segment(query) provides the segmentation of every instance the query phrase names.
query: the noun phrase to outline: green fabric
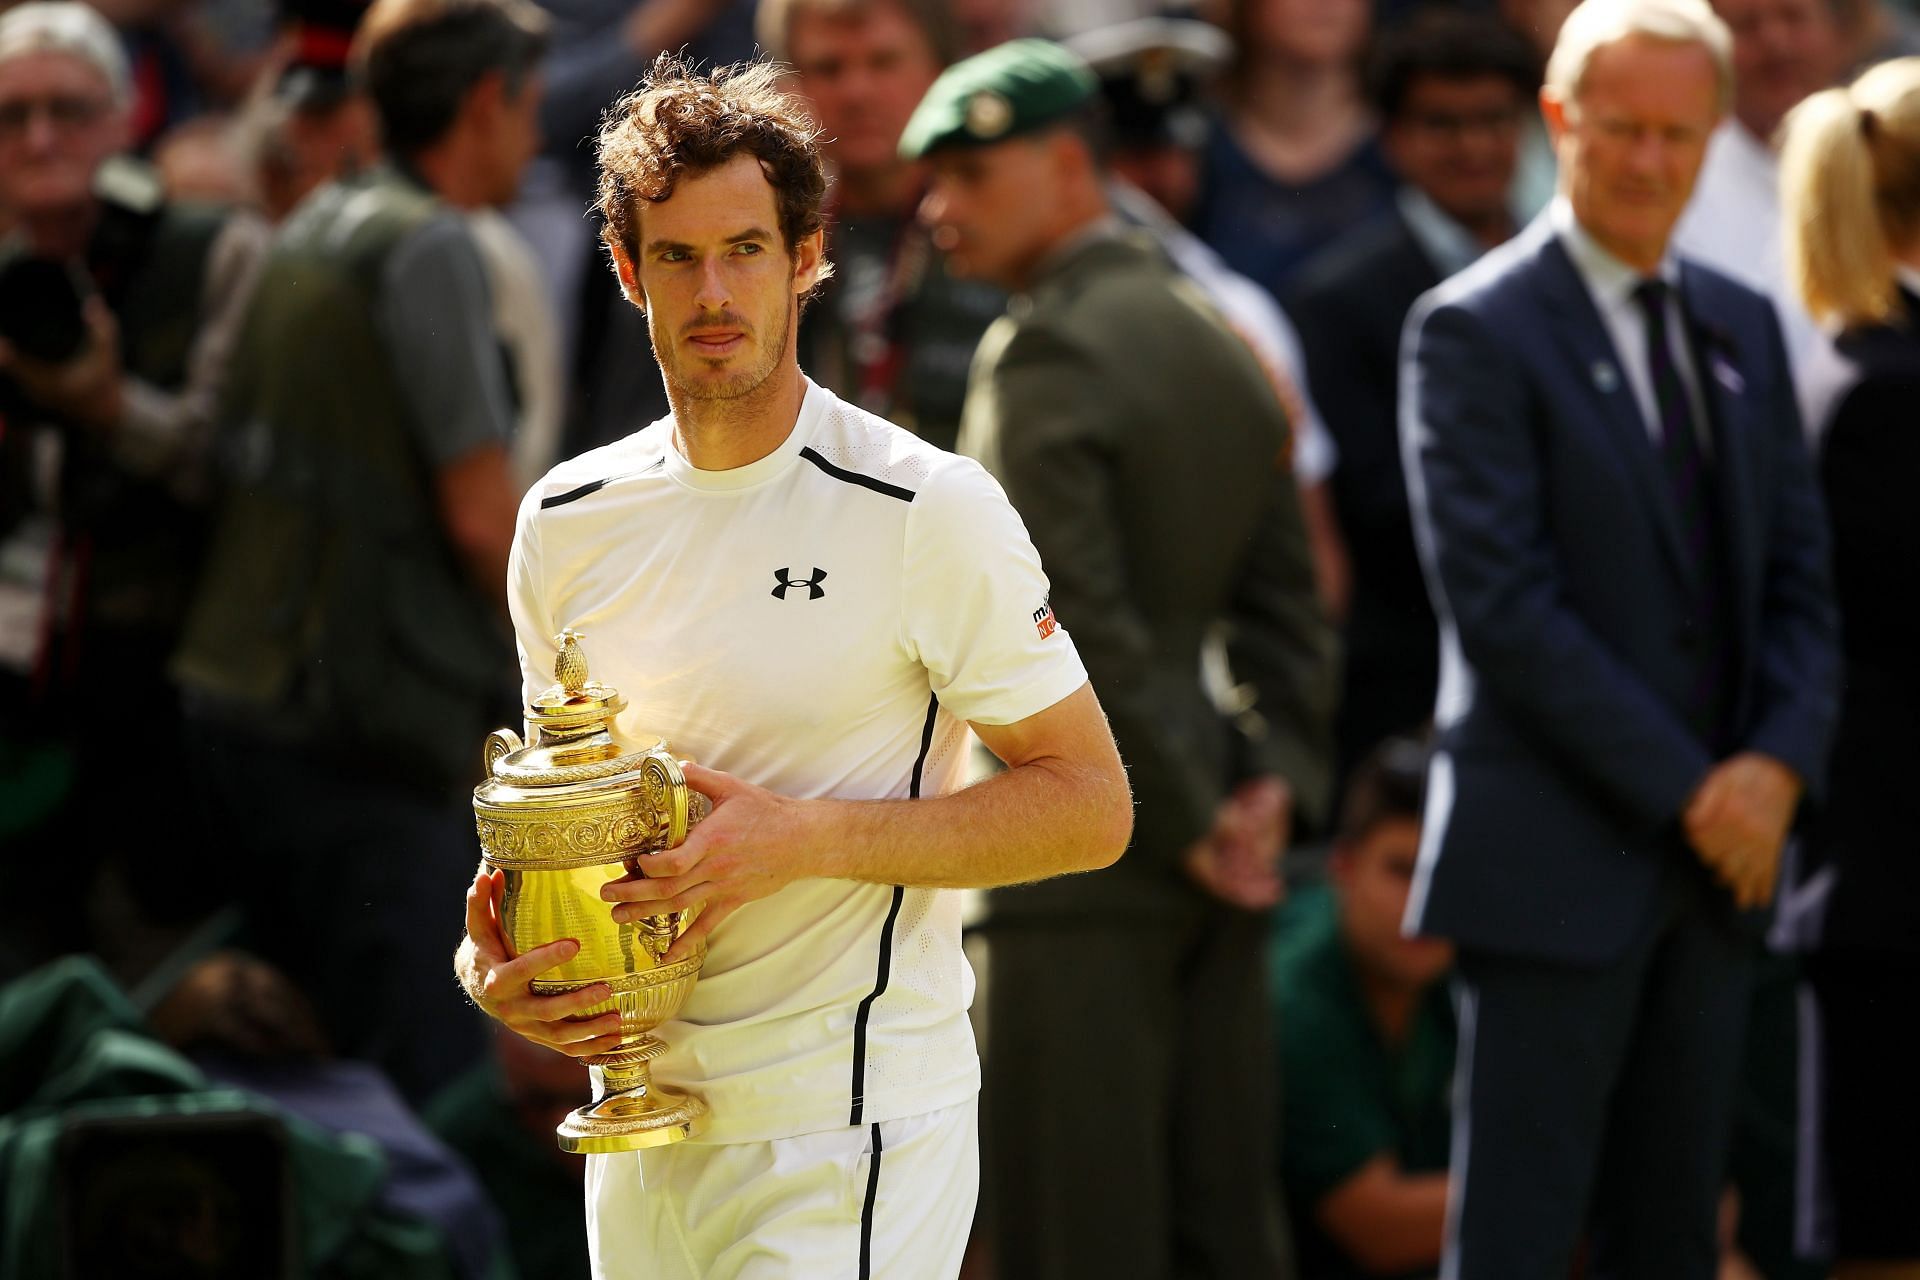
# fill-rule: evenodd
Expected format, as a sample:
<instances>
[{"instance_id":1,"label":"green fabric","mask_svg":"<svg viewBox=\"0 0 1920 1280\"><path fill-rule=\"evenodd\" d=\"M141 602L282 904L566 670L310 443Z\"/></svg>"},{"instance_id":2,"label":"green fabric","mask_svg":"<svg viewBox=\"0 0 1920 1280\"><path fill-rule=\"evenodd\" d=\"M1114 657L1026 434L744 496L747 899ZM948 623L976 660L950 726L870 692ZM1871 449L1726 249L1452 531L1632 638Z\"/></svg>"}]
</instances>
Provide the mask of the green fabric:
<instances>
[{"instance_id":1,"label":"green fabric","mask_svg":"<svg viewBox=\"0 0 1920 1280\"><path fill-rule=\"evenodd\" d=\"M1041 129L1082 109L1098 93L1098 82L1083 60L1049 40L1026 38L1013 40L964 60L947 69L930 88L904 129L898 150L905 159L916 160L938 149L987 145Z\"/></svg>"},{"instance_id":2,"label":"green fabric","mask_svg":"<svg viewBox=\"0 0 1920 1280\"><path fill-rule=\"evenodd\" d=\"M297 1211L300 1276L342 1280L439 1280L452 1274L446 1249L429 1225L382 1209L376 1201L388 1175L385 1156L369 1138L327 1133L245 1092L213 1086L193 1064L147 1035L133 1006L93 960L77 957L56 961L0 989L0 1205L0 1275L25 1278L58 1275L55 1199L61 1136L77 1121L167 1116L250 1114L269 1117L283 1129Z\"/></svg>"},{"instance_id":3,"label":"green fabric","mask_svg":"<svg viewBox=\"0 0 1920 1280\"><path fill-rule=\"evenodd\" d=\"M380 331L376 305L386 263L404 239L444 209L431 194L389 169L327 187L300 208L269 254L234 360L223 418L235 467L173 672L183 684L252 726L267 726L303 744L347 752L382 775L438 788L471 775L497 692L512 670L511 654L492 609L467 578L441 527L432 472L415 447L409 407Z\"/></svg>"},{"instance_id":4,"label":"green fabric","mask_svg":"<svg viewBox=\"0 0 1920 1280\"><path fill-rule=\"evenodd\" d=\"M1406 1173L1437 1172L1447 1169L1450 1135L1449 1092L1456 1042L1454 1017L1445 982L1435 984L1417 1010L1406 1042L1396 1049L1385 1044L1367 1016L1351 960L1339 935L1336 897L1323 888L1295 906L1290 928L1276 935L1268 958L1280 1069L1281 1123L1281 1176L1295 1225L1303 1277L1360 1276L1316 1227L1313 1206L1378 1154L1392 1154Z\"/></svg>"},{"instance_id":5,"label":"green fabric","mask_svg":"<svg viewBox=\"0 0 1920 1280\"><path fill-rule=\"evenodd\" d=\"M74 761L71 749L57 743L31 742L0 742L0 839L14 839L37 829L57 811L66 799L72 784Z\"/></svg>"},{"instance_id":6,"label":"green fabric","mask_svg":"<svg viewBox=\"0 0 1920 1280\"><path fill-rule=\"evenodd\" d=\"M1310 826L1327 812L1332 706L1338 688L1336 638L1319 605L1296 483L1276 461L1286 448L1289 427L1271 381L1252 352L1151 241L1096 229L1055 254L984 337L973 363L959 445L997 477L1028 530L1052 584L1051 605L1074 641L1129 769L1137 810L1130 850L1111 869L992 891L992 916L1125 913L1147 917L1208 904L1179 865L1182 851L1211 827L1219 803L1233 783L1250 774L1278 773L1292 786L1295 812ZM1229 719L1209 697L1198 675L1208 638L1224 629L1233 679L1251 695L1244 713Z\"/></svg>"},{"instance_id":7,"label":"green fabric","mask_svg":"<svg viewBox=\"0 0 1920 1280\"><path fill-rule=\"evenodd\" d=\"M559 1156L552 1136L530 1134L516 1116L498 1065L490 1061L455 1079L426 1106L422 1117L428 1127L468 1163L501 1213L516 1270L528 1280L587 1280L590 1272L586 1238L581 1226L584 1192L581 1157Z\"/></svg>"}]
</instances>

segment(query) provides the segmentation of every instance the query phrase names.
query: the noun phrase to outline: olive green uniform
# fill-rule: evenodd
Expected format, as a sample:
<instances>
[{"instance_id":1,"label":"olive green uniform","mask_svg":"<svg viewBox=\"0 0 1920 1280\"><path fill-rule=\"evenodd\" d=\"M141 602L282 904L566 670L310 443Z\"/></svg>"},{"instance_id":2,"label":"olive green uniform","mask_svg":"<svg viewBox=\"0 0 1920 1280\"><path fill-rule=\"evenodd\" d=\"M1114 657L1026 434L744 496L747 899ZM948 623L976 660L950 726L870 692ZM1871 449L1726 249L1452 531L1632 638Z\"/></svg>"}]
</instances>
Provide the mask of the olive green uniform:
<instances>
[{"instance_id":1,"label":"olive green uniform","mask_svg":"<svg viewBox=\"0 0 1920 1280\"><path fill-rule=\"evenodd\" d=\"M992 893L985 1122L989 1193L1003 1276L1271 1275L1282 1265L1261 953L1266 920L1215 901L1186 877L1180 855L1209 829L1219 803L1239 779L1277 772L1290 782L1298 815L1313 824L1325 810L1334 643L1317 601L1293 480L1286 466L1287 421L1255 357L1156 249L1102 222L1056 252L984 340L975 362L960 442L999 477L1028 526L1053 583L1052 608L1079 648L1129 771L1138 807L1132 847L1112 869ZM1202 647L1221 631L1245 709L1224 714L1201 681Z\"/></svg>"}]
</instances>

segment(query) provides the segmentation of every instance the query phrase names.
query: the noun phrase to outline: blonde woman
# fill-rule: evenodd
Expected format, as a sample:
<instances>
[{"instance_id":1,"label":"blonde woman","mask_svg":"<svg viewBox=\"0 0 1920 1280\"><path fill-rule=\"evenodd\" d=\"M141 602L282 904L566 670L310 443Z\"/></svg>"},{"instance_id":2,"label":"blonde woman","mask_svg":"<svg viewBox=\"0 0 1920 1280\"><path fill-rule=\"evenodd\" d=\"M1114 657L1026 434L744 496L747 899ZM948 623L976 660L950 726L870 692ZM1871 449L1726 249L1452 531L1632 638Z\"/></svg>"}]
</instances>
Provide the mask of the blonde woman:
<instances>
[{"instance_id":1,"label":"blonde woman","mask_svg":"<svg viewBox=\"0 0 1920 1280\"><path fill-rule=\"evenodd\" d=\"M1920 986L1920 838L1912 819L1912 793L1920 774L1920 489L1920 57L1875 66L1849 86L1807 98L1786 120L1782 174L1789 274L1814 317L1836 330L1848 378L1826 417L1822 476L1832 520L1834 568L1847 670L1827 807L1813 830L1814 848L1837 873L1813 976L1821 1001L1827 1072L1824 1115L1841 1277L1920 1276L1920 1171L1920 1097L1911 1075L1920 1055L1920 1020L1913 1015Z\"/></svg>"}]
</instances>

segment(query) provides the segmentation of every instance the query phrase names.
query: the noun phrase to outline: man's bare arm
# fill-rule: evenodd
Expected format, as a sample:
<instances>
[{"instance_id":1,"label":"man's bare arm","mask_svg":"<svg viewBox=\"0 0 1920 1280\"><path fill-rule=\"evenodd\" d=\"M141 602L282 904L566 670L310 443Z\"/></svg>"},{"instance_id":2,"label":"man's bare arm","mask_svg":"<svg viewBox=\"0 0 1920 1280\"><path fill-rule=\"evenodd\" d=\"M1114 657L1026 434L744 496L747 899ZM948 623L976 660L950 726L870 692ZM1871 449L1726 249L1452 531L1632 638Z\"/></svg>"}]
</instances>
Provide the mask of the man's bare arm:
<instances>
[{"instance_id":1,"label":"man's bare arm","mask_svg":"<svg viewBox=\"0 0 1920 1280\"><path fill-rule=\"evenodd\" d=\"M506 446L488 443L441 467L434 475L437 508L445 532L472 581L495 610L504 615L506 604L500 586L506 579L519 499Z\"/></svg>"},{"instance_id":2,"label":"man's bare arm","mask_svg":"<svg viewBox=\"0 0 1920 1280\"><path fill-rule=\"evenodd\" d=\"M1406 1174L1392 1156L1381 1154L1368 1162L1318 1200L1313 1210L1320 1226L1365 1272L1386 1275L1437 1266L1441 1257L1449 1177L1444 1173Z\"/></svg>"},{"instance_id":3,"label":"man's bare arm","mask_svg":"<svg viewBox=\"0 0 1920 1280\"><path fill-rule=\"evenodd\" d=\"M1009 726L974 726L982 741L1009 766L1004 773L948 796L915 800L865 801L791 799L695 764L687 767L688 782L713 800L714 810L679 847L646 858L647 874L611 882L602 889L617 920L700 905L703 912L668 957L686 955L737 908L803 878L829 878L924 887L994 887L1104 867L1118 859L1132 833L1132 807L1125 772L1090 684L1054 706Z\"/></svg>"}]
</instances>

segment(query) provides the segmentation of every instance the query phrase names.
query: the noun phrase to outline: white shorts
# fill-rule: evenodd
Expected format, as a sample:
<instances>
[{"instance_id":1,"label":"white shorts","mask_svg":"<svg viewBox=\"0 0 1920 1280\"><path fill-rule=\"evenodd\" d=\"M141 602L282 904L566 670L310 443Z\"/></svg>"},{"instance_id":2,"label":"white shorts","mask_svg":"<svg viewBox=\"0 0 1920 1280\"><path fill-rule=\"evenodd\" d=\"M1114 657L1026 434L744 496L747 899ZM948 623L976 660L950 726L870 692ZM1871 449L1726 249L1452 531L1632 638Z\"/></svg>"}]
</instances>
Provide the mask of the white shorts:
<instances>
[{"instance_id":1,"label":"white shorts","mask_svg":"<svg viewBox=\"0 0 1920 1280\"><path fill-rule=\"evenodd\" d=\"M587 1156L586 1197L589 1250L594 1280L836 1280L952 1280L959 1270L973 1220L979 1181L976 1098L927 1114L763 1142L707 1145L685 1142L645 1151Z\"/></svg>"}]
</instances>

